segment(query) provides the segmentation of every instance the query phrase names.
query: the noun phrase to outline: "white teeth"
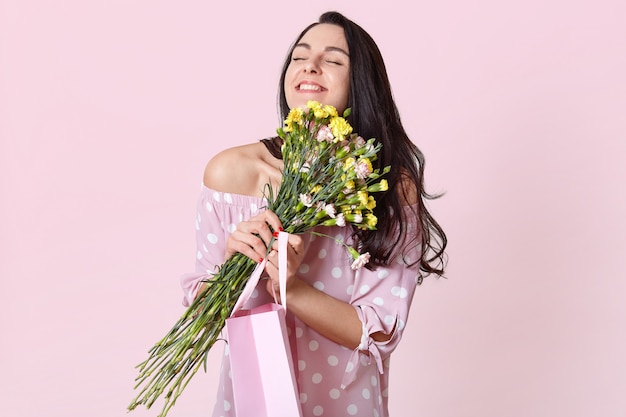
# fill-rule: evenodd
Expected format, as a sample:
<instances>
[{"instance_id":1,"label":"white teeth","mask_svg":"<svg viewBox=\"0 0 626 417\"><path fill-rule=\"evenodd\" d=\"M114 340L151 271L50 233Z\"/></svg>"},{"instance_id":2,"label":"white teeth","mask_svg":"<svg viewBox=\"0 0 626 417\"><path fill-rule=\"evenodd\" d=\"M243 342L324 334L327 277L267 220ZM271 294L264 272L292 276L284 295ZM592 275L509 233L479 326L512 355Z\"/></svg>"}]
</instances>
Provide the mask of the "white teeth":
<instances>
[{"instance_id":1,"label":"white teeth","mask_svg":"<svg viewBox=\"0 0 626 417\"><path fill-rule=\"evenodd\" d=\"M300 90L316 91L320 91L321 89L320 87L316 85L306 84L301 84L299 88L300 88Z\"/></svg>"}]
</instances>

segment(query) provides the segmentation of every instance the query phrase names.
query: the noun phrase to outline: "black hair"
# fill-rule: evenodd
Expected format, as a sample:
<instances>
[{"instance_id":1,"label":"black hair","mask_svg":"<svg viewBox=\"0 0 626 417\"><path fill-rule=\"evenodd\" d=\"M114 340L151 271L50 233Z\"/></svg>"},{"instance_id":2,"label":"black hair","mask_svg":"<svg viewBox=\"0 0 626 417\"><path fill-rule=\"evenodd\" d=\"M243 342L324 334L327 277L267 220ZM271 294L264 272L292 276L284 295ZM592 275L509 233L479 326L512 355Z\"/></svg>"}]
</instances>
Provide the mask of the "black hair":
<instances>
[{"instance_id":1,"label":"black hair","mask_svg":"<svg viewBox=\"0 0 626 417\"><path fill-rule=\"evenodd\" d=\"M377 205L373 212L378 217L377 231L365 231L355 228L354 231L362 252L369 252L371 257L369 268L391 263L396 255L395 249L399 245L414 247L420 244L421 257L408 262L412 267L419 263L420 272L418 282L422 282L422 276L430 274L443 275L446 262L444 251L447 245L447 239L443 230L426 208L425 201L441 196L428 194L424 189L424 155L409 138L402 125L399 113L394 101L386 69L380 50L369 34L357 24L337 12L326 12L320 16L319 20L305 28L290 48L280 78L278 102L282 120L290 110L287 104L284 86L285 76L294 47L311 28L320 24L332 24L342 27L349 48L350 62L350 80L348 106L352 110L348 120L356 132L366 139L373 137L384 145L374 166L378 168L390 165L392 170L386 175L389 185L389 191L376 194ZM404 209L408 200L412 204L412 212L421 228L417 231L406 228L408 214Z\"/></svg>"}]
</instances>

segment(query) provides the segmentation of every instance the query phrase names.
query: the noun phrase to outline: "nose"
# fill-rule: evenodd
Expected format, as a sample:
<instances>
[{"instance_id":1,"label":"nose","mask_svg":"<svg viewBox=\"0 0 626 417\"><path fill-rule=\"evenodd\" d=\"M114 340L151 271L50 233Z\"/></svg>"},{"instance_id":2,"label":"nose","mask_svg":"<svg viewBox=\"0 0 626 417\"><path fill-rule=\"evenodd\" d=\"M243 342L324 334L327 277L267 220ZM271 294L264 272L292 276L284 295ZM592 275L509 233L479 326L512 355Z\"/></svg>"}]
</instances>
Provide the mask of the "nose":
<instances>
[{"instance_id":1,"label":"nose","mask_svg":"<svg viewBox=\"0 0 626 417\"><path fill-rule=\"evenodd\" d=\"M312 73L317 74L321 71L319 71L319 67L316 62L313 61L315 60L308 60L304 66L304 72L307 73Z\"/></svg>"}]
</instances>

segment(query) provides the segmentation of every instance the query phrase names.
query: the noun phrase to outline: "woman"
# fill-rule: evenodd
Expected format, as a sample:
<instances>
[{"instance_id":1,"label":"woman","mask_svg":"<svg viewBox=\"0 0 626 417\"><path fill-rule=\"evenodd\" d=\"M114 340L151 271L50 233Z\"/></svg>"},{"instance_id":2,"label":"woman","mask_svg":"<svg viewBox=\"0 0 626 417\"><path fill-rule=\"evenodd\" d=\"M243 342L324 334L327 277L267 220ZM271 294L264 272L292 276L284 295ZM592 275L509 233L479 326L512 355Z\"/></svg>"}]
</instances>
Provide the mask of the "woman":
<instances>
[{"instance_id":1,"label":"woman","mask_svg":"<svg viewBox=\"0 0 626 417\"><path fill-rule=\"evenodd\" d=\"M389 191L377 197L378 231L369 232L347 227L320 227L318 231L354 245L372 256L367 268L352 272L350 255L335 240L307 235L289 235L287 279L288 310L287 322L293 333L292 348L304 416L336 415L388 416L389 356L400 341L415 288L425 274L442 274L446 236L424 207L424 199L432 198L423 189L423 156L404 132L392 95L383 61L376 44L362 28L338 13L328 12L302 32L290 50L282 72L279 98L283 119L291 108L304 107L309 99L335 106L340 112L349 107L353 110L348 121L361 136L377 138L383 145L377 163L381 166L391 165L392 169L387 176ZM269 179L274 187L280 187L282 163L279 138L224 150L208 163L198 209L198 259L196 273L183 276L184 304L189 305L211 272L237 251L257 261L266 256L266 244L282 225L274 213L263 210L262 190ZM278 294L277 252L275 247L269 254L266 268L267 280L261 282L246 308L271 302L272 285ZM220 386L214 416L232 416L228 358L223 362Z\"/></svg>"}]
</instances>

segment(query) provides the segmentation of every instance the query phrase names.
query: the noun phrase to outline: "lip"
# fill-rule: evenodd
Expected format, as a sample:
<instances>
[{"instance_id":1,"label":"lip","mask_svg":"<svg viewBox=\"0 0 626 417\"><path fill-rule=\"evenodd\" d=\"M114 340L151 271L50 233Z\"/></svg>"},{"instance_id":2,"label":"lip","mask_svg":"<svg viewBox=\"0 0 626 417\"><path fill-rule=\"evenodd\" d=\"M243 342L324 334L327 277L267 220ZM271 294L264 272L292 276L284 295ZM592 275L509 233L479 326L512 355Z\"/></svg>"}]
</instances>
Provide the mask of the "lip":
<instances>
[{"instance_id":1,"label":"lip","mask_svg":"<svg viewBox=\"0 0 626 417\"><path fill-rule=\"evenodd\" d=\"M308 80L303 80L298 83L297 83L295 87L296 91L302 92L305 93L317 93L322 92L328 90L320 84L316 82ZM301 85L314 86L319 88L319 90L311 90L307 89L301 90Z\"/></svg>"}]
</instances>

